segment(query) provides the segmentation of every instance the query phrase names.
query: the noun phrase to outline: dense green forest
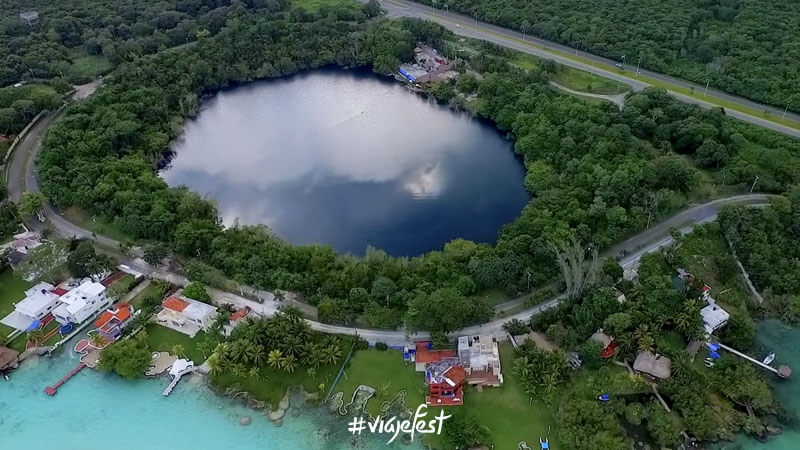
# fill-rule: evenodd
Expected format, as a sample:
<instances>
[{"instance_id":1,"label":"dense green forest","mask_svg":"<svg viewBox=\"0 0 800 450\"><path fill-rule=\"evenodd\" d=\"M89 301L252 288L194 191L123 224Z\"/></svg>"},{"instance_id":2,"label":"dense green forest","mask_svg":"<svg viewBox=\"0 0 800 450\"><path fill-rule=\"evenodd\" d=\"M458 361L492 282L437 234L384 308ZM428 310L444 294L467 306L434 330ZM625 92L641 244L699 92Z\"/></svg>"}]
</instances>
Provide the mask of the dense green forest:
<instances>
[{"instance_id":1,"label":"dense green forest","mask_svg":"<svg viewBox=\"0 0 800 450\"><path fill-rule=\"evenodd\" d=\"M380 74L392 74L400 61L408 60L418 40L446 48L456 38L438 26L420 21L366 21L375 11L370 7L308 10L281 4L283 10L259 9L257 14L238 14L213 34L198 32L197 43L150 55L132 55L107 78L106 86L87 101L73 106L47 135L39 171L45 193L58 208L74 206L92 212L135 239L165 242L177 253L194 257L186 266L189 277L214 285L215 268L239 282L262 289L283 289L302 293L320 308L323 321L351 323L358 316L367 326L396 327L405 320L410 329L450 330L489 319L493 310L478 293L497 287L514 296L558 278L550 243L575 235L584 243L604 248L685 205L689 199L706 198L720 185L750 184L758 174L760 189L779 191L800 178L797 166L800 142L726 119L720 110L706 111L677 102L662 91L651 90L632 96L623 111L610 104L589 104L570 96L558 95L547 86L549 64L528 72L509 64L503 51L490 46L465 62L483 77L463 76L459 83L432 87L433 96L493 121L515 138L515 150L523 156L528 172L525 183L534 197L518 219L500 231L496 247L457 239L439 250L415 258L391 258L379 250L369 250L364 258L337 254L327 245L291 246L264 227L221 227L214 204L187 190L170 188L155 174L172 138L180 131L184 118L195 114L202 96L229 85L326 66L367 67Z\"/></svg>"},{"instance_id":2,"label":"dense green forest","mask_svg":"<svg viewBox=\"0 0 800 450\"><path fill-rule=\"evenodd\" d=\"M40 111L56 109L61 104L62 98L60 94L67 91L71 88L65 83L53 83L57 86L42 85L27 85L16 87L12 86L0 89L0 135L13 135L21 131Z\"/></svg>"},{"instance_id":3,"label":"dense green forest","mask_svg":"<svg viewBox=\"0 0 800 450\"><path fill-rule=\"evenodd\" d=\"M436 2L436 7L478 16L480 20L514 29L620 61L625 57L625 62L633 66L640 60L643 67L703 84L707 82L724 91L783 108L800 111L800 11L795 0L621 0L577 0L445 0ZM432 0L419 0L430 5Z\"/></svg>"},{"instance_id":4,"label":"dense green forest","mask_svg":"<svg viewBox=\"0 0 800 450\"><path fill-rule=\"evenodd\" d=\"M724 209L720 216L720 222L731 245L747 271L753 284L764 295L766 311L792 323L800 318L800 188L792 187L783 198L775 200L768 208L752 208L738 207Z\"/></svg>"},{"instance_id":5,"label":"dense green forest","mask_svg":"<svg viewBox=\"0 0 800 450\"><path fill-rule=\"evenodd\" d=\"M107 71L113 66L140 56L197 40L199 35L218 33L229 18L249 13L260 8L278 10L285 6L285 1L277 0L182 0L160 1L118 0L79 0L66 3L47 0L0 1L0 54L4 55L3 64L0 68L0 87L28 79L68 78L71 82L83 82ZM39 22L30 26L22 21L19 14L28 11L38 11Z\"/></svg>"}]
</instances>

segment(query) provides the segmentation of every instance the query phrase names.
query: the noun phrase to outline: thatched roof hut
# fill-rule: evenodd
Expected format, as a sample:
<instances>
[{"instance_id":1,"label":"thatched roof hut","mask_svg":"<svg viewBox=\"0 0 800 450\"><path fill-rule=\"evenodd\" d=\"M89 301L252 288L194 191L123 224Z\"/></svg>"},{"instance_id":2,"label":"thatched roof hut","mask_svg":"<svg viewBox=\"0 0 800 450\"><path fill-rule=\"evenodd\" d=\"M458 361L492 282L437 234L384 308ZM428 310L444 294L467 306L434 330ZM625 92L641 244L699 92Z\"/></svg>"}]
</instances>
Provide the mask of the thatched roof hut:
<instances>
[{"instance_id":1,"label":"thatched roof hut","mask_svg":"<svg viewBox=\"0 0 800 450\"><path fill-rule=\"evenodd\" d=\"M18 363L18 358L19 352L9 348L0 346L0 370L13 369L17 367Z\"/></svg>"},{"instance_id":2,"label":"thatched roof hut","mask_svg":"<svg viewBox=\"0 0 800 450\"><path fill-rule=\"evenodd\" d=\"M651 352L639 352L634 362L633 369L638 372L646 374L654 378L662 380L670 378L671 372L671 360L665 356L655 355Z\"/></svg>"}]
</instances>

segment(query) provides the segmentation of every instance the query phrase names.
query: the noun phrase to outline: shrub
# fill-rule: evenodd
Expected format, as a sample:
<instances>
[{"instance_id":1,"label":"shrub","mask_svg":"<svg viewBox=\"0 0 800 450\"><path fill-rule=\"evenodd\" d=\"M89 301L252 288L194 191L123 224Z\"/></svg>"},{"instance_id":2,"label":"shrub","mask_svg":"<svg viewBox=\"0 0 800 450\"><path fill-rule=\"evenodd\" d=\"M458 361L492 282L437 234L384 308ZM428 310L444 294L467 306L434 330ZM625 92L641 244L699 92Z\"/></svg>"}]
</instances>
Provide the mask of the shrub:
<instances>
[{"instance_id":1,"label":"shrub","mask_svg":"<svg viewBox=\"0 0 800 450\"><path fill-rule=\"evenodd\" d=\"M375 345L375 349L381 351L383 351L387 350L388 347L386 343L382 342L376 342Z\"/></svg>"}]
</instances>

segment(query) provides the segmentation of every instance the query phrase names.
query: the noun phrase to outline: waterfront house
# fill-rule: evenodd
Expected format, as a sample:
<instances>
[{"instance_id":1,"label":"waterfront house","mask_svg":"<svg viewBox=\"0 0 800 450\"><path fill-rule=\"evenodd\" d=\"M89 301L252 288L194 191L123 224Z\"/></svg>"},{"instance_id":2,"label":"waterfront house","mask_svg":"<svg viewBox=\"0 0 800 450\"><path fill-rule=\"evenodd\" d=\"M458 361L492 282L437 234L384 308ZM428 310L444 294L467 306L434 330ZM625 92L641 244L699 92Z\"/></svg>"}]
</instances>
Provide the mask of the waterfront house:
<instances>
[{"instance_id":1,"label":"waterfront house","mask_svg":"<svg viewBox=\"0 0 800 450\"><path fill-rule=\"evenodd\" d=\"M499 387L503 382L503 378L501 370L499 351L497 342L490 335L475 335L473 336L462 336L458 338L458 356L466 375L467 384L474 385Z\"/></svg>"},{"instance_id":2,"label":"waterfront house","mask_svg":"<svg viewBox=\"0 0 800 450\"><path fill-rule=\"evenodd\" d=\"M428 364L440 361L444 358L452 358L457 356L456 351L449 349L437 350L433 349L433 344L429 341L417 341L415 344L415 369L419 372L424 372L426 369Z\"/></svg>"},{"instance_id":3,"label":"waterfront house","mask_svg":"<svg viewBox=\"0 0 800 450\"><path fill-rule=\"evenodd\" d=\"M229 336L238 325L245 322L245 319L249 316L251 311L250 307L246 306L245 307L238 309L231 314L228 324L223 327L223 331L225 336Z\"/></svg>"},{"instance_id":4,"label":"waterfront house","mask_svg":"<svg viewBox=\"0 0 800 450\"><path fill-rule=\"evenodd\" d=\"M671 360L668 358L648 351L639 353L634 362L633 369L638 372L657 380L664 380L669 378L671 374Z\"/></svg>"},{"instance_id":5,"label":"waterfront house","mask_svg":"<svg viewBox=\"0 0 800 450\"><path fill-rule=\"evenodd\" d=\"M111 307L105 310L95 322L95 326L99 334L108 340L115 341L121 337L123 328L129 323L133 316L134 311L131 305L127 303L122 303Z\"/></svg>"},{"instance_id":6,"label":"waterfront house","mask_svg":"<svg viewBox=\"0 0 800 450\"><path fill-rule=\"evenodd\" d=\"M425 401L428 406L455 406L463 404L463 386L467 376L465 369L461 364L460 358L451 357L453 358L444 358L435 362L429 363L426 370L426 381L429 391Z\"/></svg>"},{"instance_id":7,"label":"waterfront house","mask_svg":"<svg viewBox=\"0 0 800 450\"><path fill-rule=\"evenodd\" d=\"M204 331L211 327L217 314L217 307L188 298L175 296L171 296L162 302L162 309L157 316L158 322L168 327L193 337L200 331Z\"/></svg>"},{"instance_id":8,"label":"waterfront house","mask_svg":"<svg viewBox=\"0 0 800 450\"><path fill-rule=\"evenodd\" d=\"M60 305L53 311L53 315L58 322L62 324L72 323L79 324L110 305L111 299L107 296L106 287L99 283L88 280L60 297Z\"/></svg>"},{"instance_id":9,"label":"waterfront house","mask_svg":"<svg viewBox=\"0 0 800 450\"><path fill-rule=\"evenodd\" d=\"M0 322L12 328L22 331L26 331L37 321L42 319L53 311L57 306L59 302L59 294L54 292L54 286L48 283L40 282L25 292L25 298L15 304L15 309Z\"/></svg>"}]
</instances>

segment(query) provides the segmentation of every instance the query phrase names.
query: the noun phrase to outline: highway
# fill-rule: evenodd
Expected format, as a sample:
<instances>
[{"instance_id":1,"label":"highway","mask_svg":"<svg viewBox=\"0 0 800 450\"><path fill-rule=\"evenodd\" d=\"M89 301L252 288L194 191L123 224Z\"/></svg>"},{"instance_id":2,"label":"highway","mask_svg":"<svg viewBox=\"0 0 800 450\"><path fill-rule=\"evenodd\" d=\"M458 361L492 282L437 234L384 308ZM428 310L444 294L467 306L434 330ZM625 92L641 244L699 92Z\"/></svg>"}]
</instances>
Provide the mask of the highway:
<instances>
[{"instance_id":1,"label":"highway","mask_svg":"<svg viewBox=\"0 0 800 450\"><path fill-rule=\"evenodd\" d=\"M772 121L760 116L766 110L776 121L784 114L783 110L732 95L710 88L706 92L705 87L669 76L642 69L636 74L636 65L625 64L625 70L621 71L614 65L618 62L556 43L479 21L472 17L433 8L406 0L380 0L381 5L390 17L414 17L436 22L458 35L482 40L539 57L552 60L560 64L592 73L630 85L633 90L639 91L651 85L646 79L656 80L663 84L670 85L675 89L694 89L695 97L668 88L668 92L677 99L706 108L710 108L719 106L706 100L714 100L733 104L740 109L724 108L727 115L755 125L771 129L790 136L800 137L800 129L794 128ZM800 125L800 115L793 113L787 113L786 118ZM581 62L581 59L592 63Z\"/></svg>"}]
</instances>

